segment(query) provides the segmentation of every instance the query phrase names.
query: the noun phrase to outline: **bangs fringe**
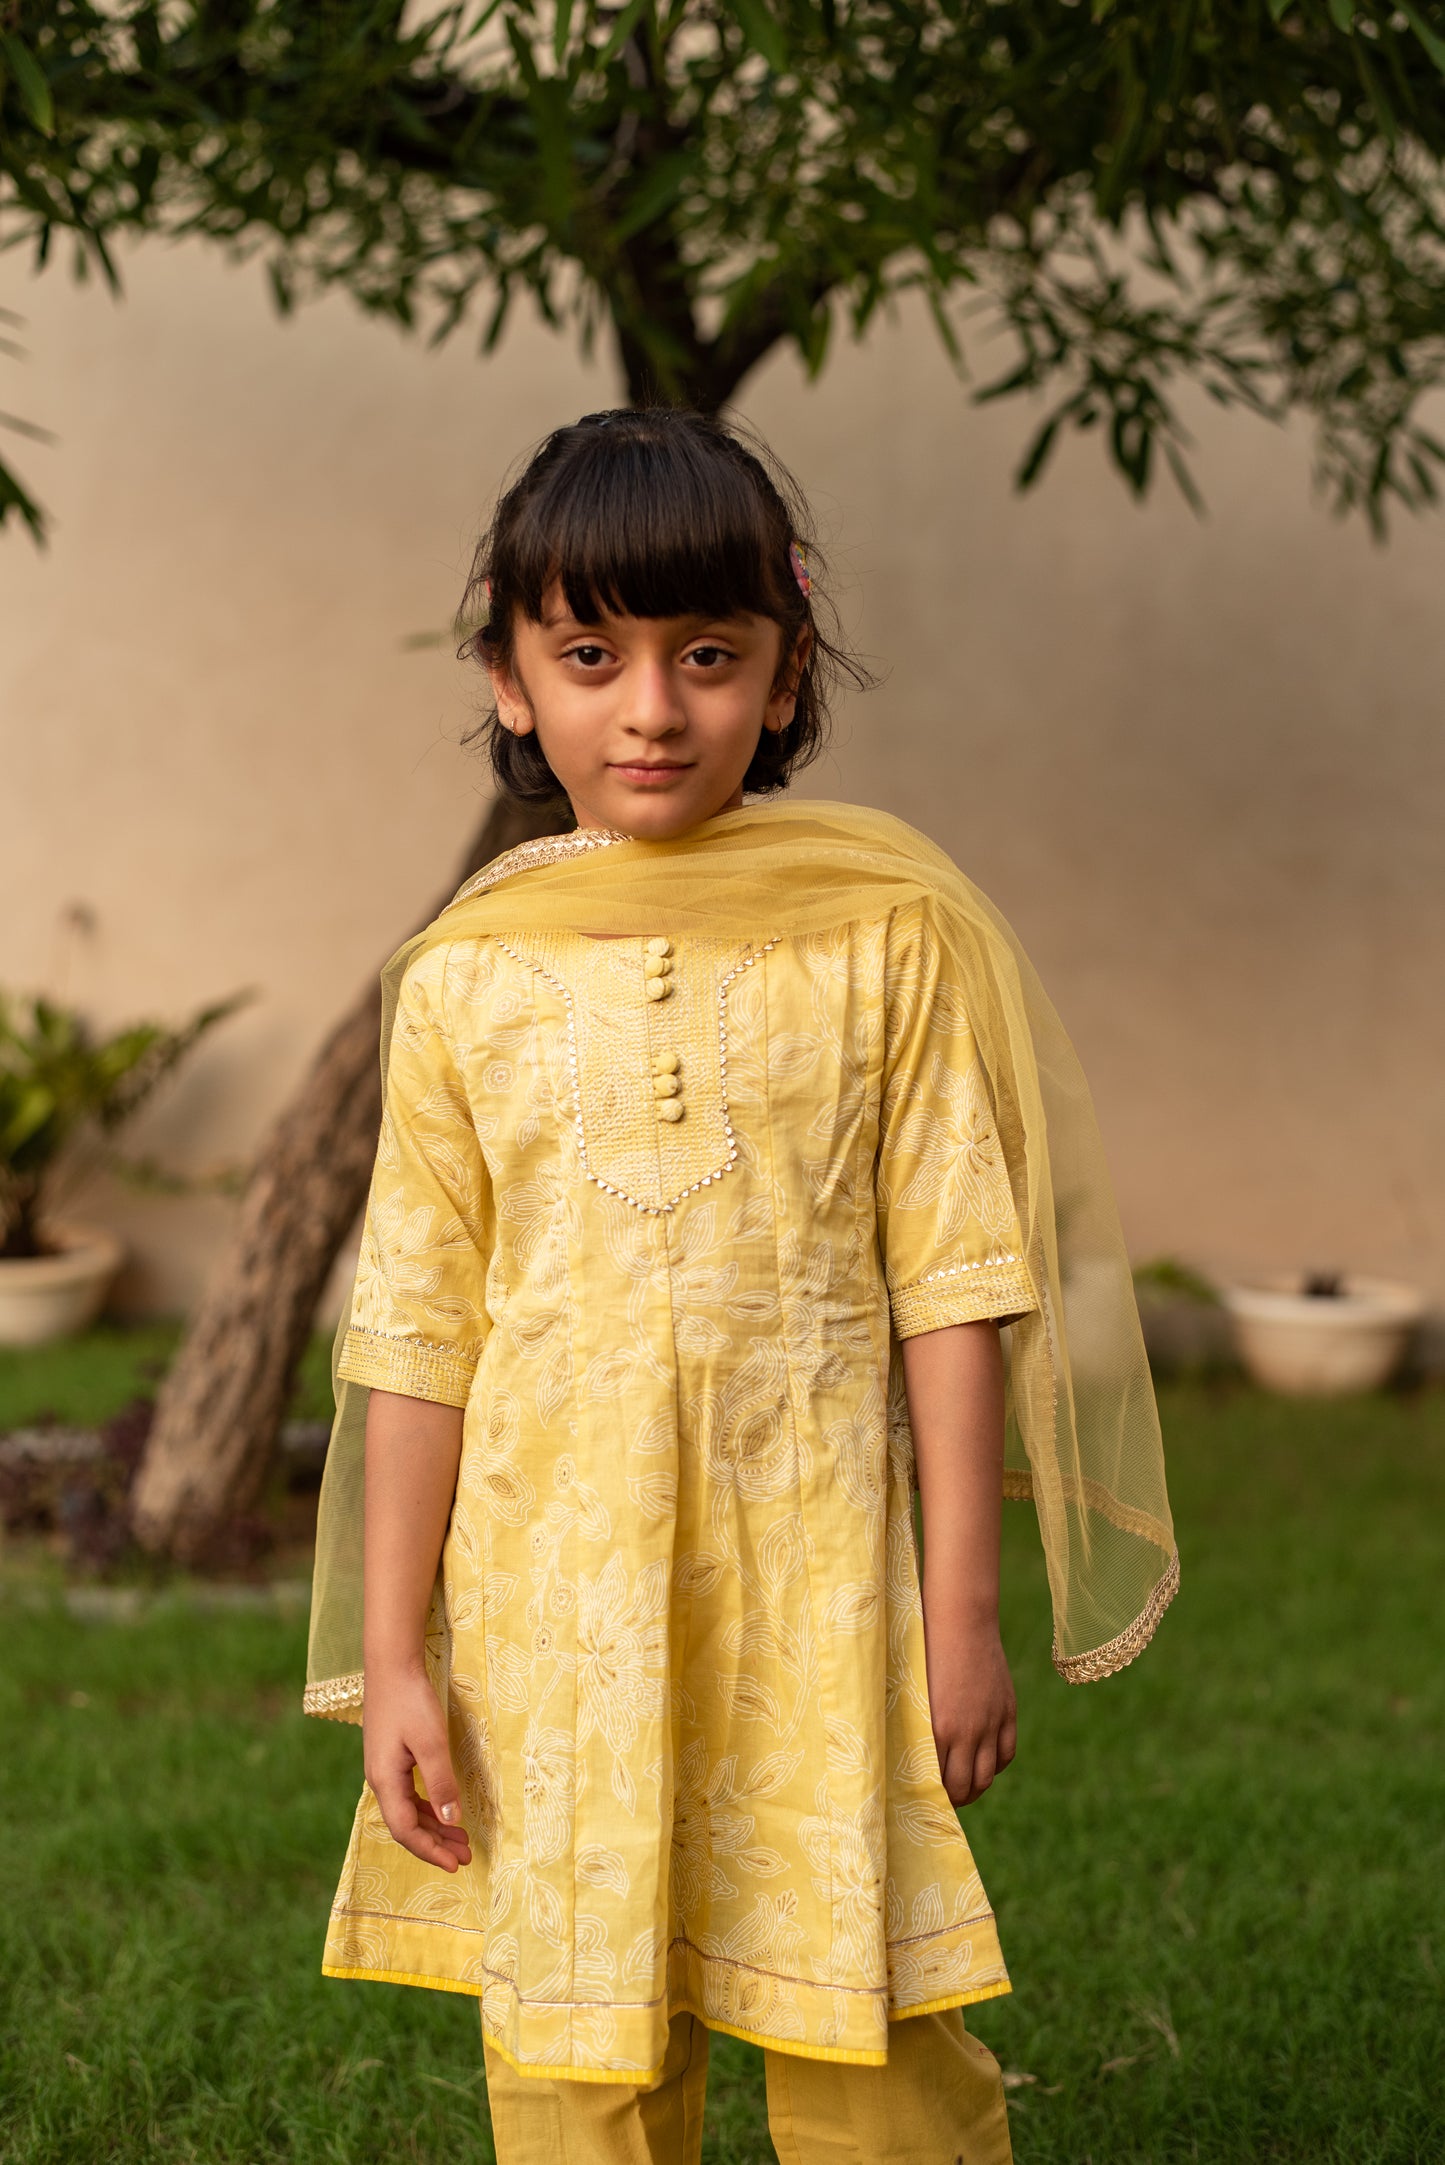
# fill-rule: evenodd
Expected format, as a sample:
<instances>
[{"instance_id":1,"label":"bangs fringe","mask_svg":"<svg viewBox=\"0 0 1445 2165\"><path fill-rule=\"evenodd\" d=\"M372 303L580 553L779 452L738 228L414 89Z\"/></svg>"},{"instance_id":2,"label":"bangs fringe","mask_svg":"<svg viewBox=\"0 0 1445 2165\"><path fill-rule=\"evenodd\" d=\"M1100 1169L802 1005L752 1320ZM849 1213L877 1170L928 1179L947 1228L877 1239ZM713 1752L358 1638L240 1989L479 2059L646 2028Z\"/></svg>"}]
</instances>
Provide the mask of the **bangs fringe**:
<instances>
[{"instance_id":1,"label":"bangs fringe","mask_svg":"<svg viewBox=\"0 0 1445 2165\"><path fill-rule=\"evenodd\" d=\"M559 581L572 615L591 624L608 612L646 618L749 615L800 621L805 611L787 560L791 524L782 501L766 502L746 469L678 430L596 429L596 445L586 462L544 475L515 536L508 569L514 602L530 620L539 622L547 589Z\"/></svg>"},{"instance_id":2,"label":"bangs fringe","mask_svg":"<svg viewBox=\"0 0 1445 2165\"><path fill-rule=\"evenodd\" d=\"M829 694L845 679L861 690L873 680L843 642L822 587L823 565L806 502L794 481L761 443L718 417L679 408L642 408L595 413L549 435L498 502L490 527L477 548L459 618L459 655L493 668L511 669L517 616L540 624L547 592L559 583L573 617L593 625L609 613L654 619L761 616L782 627L781 653L790 655L804 626L811 632L810 654L797 682L794 718L781 732L765 731L743 781L746 792L766 794L784 787L793 769L817 756L826 741ZM519 738L502 727L493 708L463 740L484 747L500 789L523 801L567 803L533 731ZM795 542L808 562L811 589L803 593L789 560Z\"/></svg>"}]
</instances>

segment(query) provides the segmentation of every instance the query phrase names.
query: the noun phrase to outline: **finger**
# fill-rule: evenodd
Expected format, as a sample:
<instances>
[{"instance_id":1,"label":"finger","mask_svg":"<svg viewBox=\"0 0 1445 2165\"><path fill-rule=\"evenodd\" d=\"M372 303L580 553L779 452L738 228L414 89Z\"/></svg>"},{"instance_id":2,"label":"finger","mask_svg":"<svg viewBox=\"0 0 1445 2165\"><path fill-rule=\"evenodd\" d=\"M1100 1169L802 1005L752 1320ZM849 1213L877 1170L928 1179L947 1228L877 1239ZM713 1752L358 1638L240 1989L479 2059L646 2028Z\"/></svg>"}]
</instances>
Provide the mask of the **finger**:
<instances>
[{"instance_id":1,"label":"finger","mask_svg":"<svg viewBox=\"0 0 1445 2165\"><path fill-rule=\"evenodd\" d=\"M415 1831L417 1798L413 1786L410 1759L403 1764L394 1763L369 1770L367 1777L389 1832L398 1840Z\"/></svg>"},{"instance_id":2,"label":"finger","mask_svg":"<svg viewBox=\"0 0 1445 2165\"><path fill-rule=\"evenodd\" d=\"M457 1870L458 1860L452 1848L442 1837L442 1830L432 1831L421 1819L422 1800L416 1793L409 1759L406 1765L377 1770L371 1784L388 1831L397 1844L425 1862L439 1865L448 1872Z\"/></svg>"},{"instance_id":3,"label":"finger","mask_svg":"<svg viewBox=\"0 0 1445 2165\"><path fill-rule=\"evenodd\" d=\"M437 1741L428 1740L417 1752L417 1768L425 1785L426 1797L436 1818L445 1826L461 1830L461 1810L459 1790L446 1742L445 1731L441 1730Z\"/></svg>"},{"instance_id":4,"label":"finger","mask_svg":"<svg viewBox=\"0 0 1445 2165\"><path fill-rule=\"evenodd\" d=\"M954 1746L948 1751L942 1773L945 1790L951 1803L959 1807L970 1801L969 1795L972 1763L972 1755L962 1747Z\"/></svg>"},{"instance_id":5,"label":"finger","mask_svg":"<svg viewBox=\"0 0 1445 2165\"><path fill-rule=\"evenodd\" d=\"M997 1765L1000 1772L1013 1762L1016 1755L1018 1735L1016 1715L1011 1713L1001 1726L999 1732Z\"/></svg>"},{"instance_id":6,"label":"finger","mask_svg":"<svg viewBox=\"0 0 1445 2165\"><path fill-rule=\"evenodd\" d=\"M417 1796L417 1810L419 1817L431 1831L453 1842L466 1841L468 1837L462 1826L441 1821L426 1798Z\"/></svg>"},{"instance_id":7,"label":"finger","mask_svg":"<svg viewBox=\"0 0 1445 2165\"><path fill-rule=\"evenodd\" d=\"M412 1855L449 1873L455 1873L461 1864L470 1862L470 1851L463 1856L450 1837L451 1831L437 1825L434 1819L423 1818L426 1803L412 1791L410 1815L391 1828L394 1839Z\"/></svg>"},{"instance_id":8,"label":"finger","mask_svg":"<svg viewBox=\"0 0 1445 2165\"><path fill-rule=\"evenodd\" d=\"M979 1746L974 1756L970 1777L970 1793L967 1801L972 1802L985 1793L994 1780L997 1769L997 1748L995 1739L988 1739Z\"/></svg>"},{"instance_id":9,"label":"finger","mask_svg":"<svg viewBox=\"0 0 1445 2165\"><path fill-rule=\"evenodd\" d=\"M447 1825L439 1820L426 1799L417 1797L417 1812L420 1823L430 1835L445 1842L458 1856L460 1862L467 1863L471 1861L469 1838L464 1827Z\"/></svg>"}]
</instances>

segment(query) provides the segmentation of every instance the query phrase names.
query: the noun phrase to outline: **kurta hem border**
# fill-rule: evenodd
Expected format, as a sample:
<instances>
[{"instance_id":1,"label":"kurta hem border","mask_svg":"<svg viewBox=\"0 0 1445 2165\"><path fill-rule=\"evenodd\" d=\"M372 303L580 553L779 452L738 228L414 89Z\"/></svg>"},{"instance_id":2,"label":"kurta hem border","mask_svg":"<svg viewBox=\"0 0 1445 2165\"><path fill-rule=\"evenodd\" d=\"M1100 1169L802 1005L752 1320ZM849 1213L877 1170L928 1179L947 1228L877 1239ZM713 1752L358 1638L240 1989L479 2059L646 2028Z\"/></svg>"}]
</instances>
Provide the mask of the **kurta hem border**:
<instances>
[{"instance_id":1,"label":"kurta hem border","mask_svg":"<svg viewBox=\"0 0 1445 2165\"><path fill-rule=\"evenodd\" d=\"M495 2053L521 2078L536 2080L565 2080L646 2088L656 2083L663 2071L663 2061L648 2070L581 2068L571 2064L531 2065L521 2061L482 2023L482 2035L485 2046Z\"/></svg>"},{"instance_id":2,"label":"kurta hem border","mask_svg":"<svg viewBox=\"0 0 1445 2165\"><path fill-rule=\"evenodd\" d=\"M688 2013L710 2030L759 2047L795 2057L845 2065L885 2066L887 2052L815 2045L765 2034L714 2018L687 2001L680 2001L668 2014ZM481 2022L482 2039L521 2077L538 2080L572 2080L643 2087L658 2080L663 2062L650 2069L618 2070L580 2067L569 2062L550 2065L524 2063ZM481 2000L486 1986L416 1973L322 1963L322 1974L335 1979L365 1981L435 1989ZM1013 1985L1006 1980L886 2012L889 2024L1011 1995Z\"/></svg>"},{"instance_id":3,"label":"kurta hem border","mask_svg":"<svg viewBox=\"0 0 1445 2165\"><path fill-rule=\"evenodd\" d=\"M976 2004L996 1998L1011 1995L1013 1989L1010 1981L1004 1980L985 1985L961 1994L955 1993L909 2006L889 2010L887 2018L890 2024L956 2007Z\"/></svg>"},{"instance_id":4,"label":"kurta hem border","mask_svg":"<svg viewBox=\"0 0 1445 2165\"><path fill-rule=\"evenodd\" d=\"M324 1963L321 1967L324 1976L338 1979L379 1982L430 1989L479 1998L486 1987L466 1981L405 1971Z\"/></svg>"}]
</instances>

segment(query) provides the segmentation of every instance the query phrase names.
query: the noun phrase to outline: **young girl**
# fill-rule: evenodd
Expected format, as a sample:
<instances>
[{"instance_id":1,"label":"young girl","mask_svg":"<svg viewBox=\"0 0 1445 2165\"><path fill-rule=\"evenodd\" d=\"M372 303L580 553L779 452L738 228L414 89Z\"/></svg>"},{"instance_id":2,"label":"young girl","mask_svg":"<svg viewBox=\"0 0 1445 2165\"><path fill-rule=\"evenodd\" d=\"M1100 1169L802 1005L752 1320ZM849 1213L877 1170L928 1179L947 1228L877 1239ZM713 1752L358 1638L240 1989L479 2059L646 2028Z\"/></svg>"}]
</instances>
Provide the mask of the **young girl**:
<instances>
[{"instance_id":1,"label":"young girl","mask_svg":"<svg viewBox=\"0 0 1445 2165\"><path fill-rule=\"evenodd\" d=\"M826 685L847 662L822 629L804 508L790 484L719 421L676 410L596 414L551 436L501 502L473 574L487 619L467 644L491 674L491 754L503 788L567 800L576 826L491 864L387 969L384 1116L357 1283L338 1363L341 1404L322 1506L308 1708L364 1722L366 1781L331 1923L325 1970L475 1994L499 2161L697 2161L710 2029L764 2046L771 2133L783 2164L1009 2159L1000 2071L960 2011L1009 1989L992 1915L956 1816L1014 1756L1016 1705L997 1623L1001 1496L1033 1497L1050 1568L1058 1668L1073 1682L1109 1675L1143 1649L1178 1580L1156 1422L1125 1259L1084 1085L1060 1025L1002 920L938 850L896 820L849 806L771 801L821 739Z\"/></svg>"}]
</instances>

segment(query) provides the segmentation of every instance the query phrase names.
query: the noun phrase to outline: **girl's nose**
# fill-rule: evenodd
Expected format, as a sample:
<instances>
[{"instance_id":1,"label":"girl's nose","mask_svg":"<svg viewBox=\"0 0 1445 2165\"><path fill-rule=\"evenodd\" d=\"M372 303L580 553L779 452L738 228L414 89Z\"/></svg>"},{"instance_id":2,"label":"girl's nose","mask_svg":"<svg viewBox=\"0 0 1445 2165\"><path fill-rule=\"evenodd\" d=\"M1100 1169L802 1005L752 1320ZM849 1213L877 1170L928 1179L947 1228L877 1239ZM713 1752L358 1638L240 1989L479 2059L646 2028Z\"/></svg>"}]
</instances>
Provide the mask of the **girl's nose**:
<instances>
[{"instance_id":1,"label":"girl's nose","mask_svg":"<svg viewBox=\"0 0 1445 2165\"><path fill-rule=\"evenodd\" d=\"M676 695L670 670L659 661L638 661L628 675L625 715L626 726L650 737L669 733L681 727L685 718Z\"/></svg>"}]
</instances>

